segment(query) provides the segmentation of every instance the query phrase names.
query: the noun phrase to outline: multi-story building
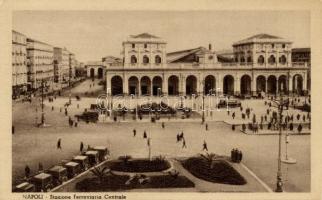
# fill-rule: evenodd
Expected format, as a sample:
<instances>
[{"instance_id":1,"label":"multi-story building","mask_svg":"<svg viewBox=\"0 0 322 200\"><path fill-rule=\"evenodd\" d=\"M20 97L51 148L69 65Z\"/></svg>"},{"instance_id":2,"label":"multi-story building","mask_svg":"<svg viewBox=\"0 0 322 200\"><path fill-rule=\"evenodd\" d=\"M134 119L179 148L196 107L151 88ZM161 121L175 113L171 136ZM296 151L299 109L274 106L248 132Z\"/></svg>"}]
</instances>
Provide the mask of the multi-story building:
<instances>
[{"instance_id":1,"label":"multi-story building","mask_svg":"<svg viewBox=\"0 0 322 200\"><path fill-rule=\"evenodd\" d=\"M27 39L25 35L16 31L13 30L12 33L12 85L13 97L17 97L21 94L24 94L27 90L27 85L28 81L27 74L28 73L27 66L27 53L26 49L27 45Z\"/></svg>"},{"instance_id":2,"label":"multi-story building","mask_svg":"<svg viewBox=\"0 0 322 200\"><path fill-rule=\"evenodd\" d=\"M65 48L54 47L54 60L55 78L55 82L58 83L64 84L68 84L70 75L70 74L69 53L67 49Z\"/></svg>"},{"instance_id":3,"label":"multi-story building","mask_svg":"<svg viewBox=\"0 0 322 200\"><path fill-rule=\"evenodd\" d=\"M304 62L308 64L309 68L307 82L307 87L310 92L311 88L311 61L310 48L293 48L292 51L292 62L300 62L298 63Z\"/></svg>"},{"instance_id":4,"label":"multi-story building","mask_svg":"<svg viewBox=\"0 0 322 200\"><path fill-rule=\"evenodd\" d=\"M70 80L74 80L75 76L75 75L76 59L74 54L70 52L69 55L69 77L72 79Z\"/></svg>"},{"instance_id":5,"label":"multi-story building","mask_svg":"<svg viewBox=\"0 0 322 200\"><path fill-rule=\"evenodd\" d=\"M51 87L54 79L53 53L53 46L50 45L33 39L27 38L27 58L28 76L28 80L31 84L33 89L37 89L42 85L40 84L45 83L48 90Z\"/></svg>"},{"instance_id":6,"label":"multi-story building","mask_svg":"<svg viewBox=\"0 0 322 200\"><path fill-rule=\"evenodd\" d=\"M256 95L284 93L305 93L307 89L307 82L308 66L304 63L292 63L291 56L291 42L279 37L266 34L259 34L240 41L233 44L234 62L221 62L210 44L208 48L201 47L169 53L166 52L166 42L160 38L147 33L143 33L135 36L131 36L123 42L123 56L124 64L112 65L106 66L107 92L111 91L112 95L122 94L157 95L160 91L164 94L170 95L215 94L238 95Z\"/></svg>"}]
</instances>

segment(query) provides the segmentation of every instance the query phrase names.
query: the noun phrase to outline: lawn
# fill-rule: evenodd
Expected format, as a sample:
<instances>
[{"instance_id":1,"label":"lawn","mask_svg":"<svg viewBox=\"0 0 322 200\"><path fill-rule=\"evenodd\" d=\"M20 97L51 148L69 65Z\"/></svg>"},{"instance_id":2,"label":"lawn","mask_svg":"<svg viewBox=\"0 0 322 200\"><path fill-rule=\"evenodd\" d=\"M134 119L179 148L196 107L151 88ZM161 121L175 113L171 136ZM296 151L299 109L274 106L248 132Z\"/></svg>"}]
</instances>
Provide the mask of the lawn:
<instances>
[{"instance_id":1,"label":"lawn","mask_svg":"<svg viewBox=\"0 0 322 200\"><path fill-rule=\"evenodd\" d=\"M202 157L192 157L182 161L183 168L184 167L185 168L192 174L198 178L211 182L225 184L238 185L242 185L246 184L246 180L226 161L224 160L219 160L209 161Z\"/></svg>"}]
</instances>

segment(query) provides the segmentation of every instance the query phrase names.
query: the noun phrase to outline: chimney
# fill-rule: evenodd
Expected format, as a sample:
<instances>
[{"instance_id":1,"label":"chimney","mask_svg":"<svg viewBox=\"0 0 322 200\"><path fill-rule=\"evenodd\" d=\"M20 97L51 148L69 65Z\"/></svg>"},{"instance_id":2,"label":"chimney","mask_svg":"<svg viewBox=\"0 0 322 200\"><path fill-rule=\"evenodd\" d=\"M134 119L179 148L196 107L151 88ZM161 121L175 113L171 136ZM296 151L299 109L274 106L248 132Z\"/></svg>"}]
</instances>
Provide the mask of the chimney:
<instances>
[{"instance_id":1,"label":"chimney","mask_svg":"<svg viewBox=\"0 0 322 200\"><path fill-rule=\"evenodd\" d=\"M209 50L211 51L212 50L212 46L209 42Z\"/></svg>"}]
</instances>

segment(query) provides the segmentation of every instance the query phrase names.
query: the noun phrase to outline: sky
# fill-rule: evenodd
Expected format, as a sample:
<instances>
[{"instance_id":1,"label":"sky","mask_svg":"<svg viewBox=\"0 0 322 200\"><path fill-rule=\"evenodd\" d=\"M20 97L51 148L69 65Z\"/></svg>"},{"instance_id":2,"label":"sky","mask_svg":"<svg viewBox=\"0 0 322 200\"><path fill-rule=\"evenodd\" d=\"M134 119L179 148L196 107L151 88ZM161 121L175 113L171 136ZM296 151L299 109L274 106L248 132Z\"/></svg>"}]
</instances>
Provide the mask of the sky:
<instances>
[{"instance_id":1,"label":"sky","mask_svg":"<svg viewBox=\"0 0 322 200\"><path fill-rule=\"evenodd\" d=\"M76 55L77 60L84 62L101 60L102 57L110 55L118 57L121 57L122 43L129 35L134 35L146 32L163 38L167 43L167 52L192 48L203 46L207 47L210 42L215 50L232 49L232 43L260 33L265 33L282 37L293 42L293 47L310 47L310 13L306 11L252 11L247 11L17 11L13 12L13 29L24 34L28 37L59 47L65 47Z\"/></svg>"}]
</instances>

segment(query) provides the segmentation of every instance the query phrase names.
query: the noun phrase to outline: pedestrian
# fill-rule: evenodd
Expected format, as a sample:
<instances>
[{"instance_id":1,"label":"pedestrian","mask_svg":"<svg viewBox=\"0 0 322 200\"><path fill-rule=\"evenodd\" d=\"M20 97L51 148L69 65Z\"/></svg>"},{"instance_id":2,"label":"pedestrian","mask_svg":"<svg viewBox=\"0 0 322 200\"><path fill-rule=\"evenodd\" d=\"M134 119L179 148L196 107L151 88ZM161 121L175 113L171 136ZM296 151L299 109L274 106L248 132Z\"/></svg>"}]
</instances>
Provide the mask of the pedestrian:
<instances>
[{"instance_id":1,"label":"pedestrian","mask_svg":"<svg viewBox=\"0 0 322 200\"><path fill-rule=\"evenodd\" d=\"M144 129L143 138L146 139L147 138L147 134L145 130Z\"/></svg>"},{"instance_id":2,"label":"pedestrian","mask_svg":"<svg viewBox=\"0 0 322 200\"><path fill-rule=\"evenodd\" d=\"M183 144L182 148L187 148L186 143L184 137L183 139L183 143L181 144Z\"/></svg>"},{"instance_id":3,"label":"pedestrian","mask_svg":"<svg viewBox=\"0 0 322 200\"><path fill-rule=\"evenodd\" d=\"M208 152L207 144L205 140L204 139L203 148L202 150L204 151L205 150Z\"/></svg>"},{"instance_id":4,"label":"pedestrian","mask_svg":"<svg viewBox=\"0 0 322 200\"><path fill-rule=\"evenodd\" d=\"M59 138L57 142L57 149L62 149L61 144L61 138Z\"/></svg>"},{"instance_id":5,"label":"pedestrian","mask_svg":"<svg viewBox=\"0 0 322 200\"><path fill-rule=\"evenodd\" d=\"M208 124L206 122L205 126L207 132L208 130Z\"/></svg>"},{"instance_id":6,"label":"pedestrian","mask_svg":"<svg viewBox=\"0 0 322 200\"><path fill-rule=\"evenodd\" d=\"M60 112L62 112L62 108L60 106Z\"/></svg>"},{"instance_id":7,"label":"pedestrian","mask_svg":"<svg viewBox=\"0 0 322 200\"><path fill-rule=\"evenodd\" d=\"M133 129L133 135L135 138L136 134L136 129Z\"/></svg>"},{"instance_id":8,"label":"pedestrian","mask_svg":"<svg viewBox=\"0 0 322 200\"><path fill-rule=\"evenodd\" d=\"M165 126L164 122L162 122L162 123L162 127L164 130Z\"/></svg>"},{"instance_id":9,"label":"pedestrian","mask_svg":"<svg viewBox=\"0 0 322 200\"><path fill-rule=\"evenodd\" d=\"M180 137L181 139L184 138L184 134L182 130Z\"/></svg>"},{"instance_id":10,"label":"pedestrian","mask_svg":"<svg viewBox=\"0 0 322 200\"><path fill-rule=\"evenodd\" d=\"M68 114L67 108L65 108L65 116L69 115Z\"/></svg>"},{"instance_id":11,"label":"pedestrian","mask_svg":"<svg viewBox=\"0 0 322 200\"><path fill-rule=\"evenodd\" d=\"M235 116L235 112L233 112L232 117L234 120Z\"/></svg>"},{"instance_id":12,"label":"pedestrian","mask_svg":"<svg viewBox=\"0 0 322 200\"><path fill-rule=\"evenodd\" d=\"M30 171L31 171L28 165L26 165L25 170L25 178L28 179L30 175Z\"/></svg>"},{"instance_id":13,"label":"pedestrian","mask_svg":"<svg viewBox=\"0 0 322 200\"><path fill-rule=\"evenodd\" d=\"M84 145L82 141L80 144L80 152L82 152L84 147Z\"/></svg>"},{"instance_id":14,"label":"pedestrian","mask_svg":"<svg viewBox=\"0 0 322 200\"><path fill-rule=\"evenodd\" d=\"M52 106L52 112L54 110L54 106Z\"/></svg>"}]
</instances>

